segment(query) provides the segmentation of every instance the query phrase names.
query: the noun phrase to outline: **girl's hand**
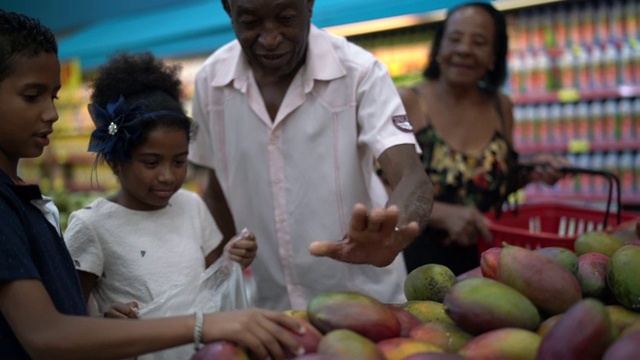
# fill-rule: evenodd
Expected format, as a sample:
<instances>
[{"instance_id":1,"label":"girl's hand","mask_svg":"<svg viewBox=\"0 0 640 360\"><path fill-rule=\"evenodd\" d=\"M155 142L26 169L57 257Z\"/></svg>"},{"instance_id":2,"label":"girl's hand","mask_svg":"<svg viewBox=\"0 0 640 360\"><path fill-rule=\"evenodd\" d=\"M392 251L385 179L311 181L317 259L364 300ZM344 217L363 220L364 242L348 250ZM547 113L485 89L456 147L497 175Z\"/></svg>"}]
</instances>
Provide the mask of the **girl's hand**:
<instances>
[{"instance_id":1,"label":"girl's hand","mask_svg":"<svg viewBox=\"0 0 640 360\"><path fill-rule=\"evenodd\" d=\"M109 307L104 313L104 317L108 318L129 319L138 319L138 314L139 308L137 302L132 302L126 303L116 302L112 303Z\"/></svg>"},{"instance_id":2,"label":"girl's hand","mask_svg":"<svg viewBox=\"0 0 640 360\"><path fill-rule=\"evenodd\" d=\"M220 340L227 340L235 342L247 348L261 359L270 359L274 360L286 358L284 348L299 356L305 353L304 349L296 340L296 334L301 335L307 330L298 320L282 312L257 309L247 309L245 310L220 312L206 315L203 324L202 339L203 343Z\"/></svg>"},{"instance_id":3,"label":"girl's hand","mask_svg":"<svg viewBox=\"0 0 640 360\"><path fill-rule=\"evenodd\" d=\"M230 259L241 264L242 268L245 269L252 263L256 256L258 246L255 237L255 235L246 229L243 229L240 234L231 239L225 247L225 251L229 254Z\"/></svg>"}]
</instances>

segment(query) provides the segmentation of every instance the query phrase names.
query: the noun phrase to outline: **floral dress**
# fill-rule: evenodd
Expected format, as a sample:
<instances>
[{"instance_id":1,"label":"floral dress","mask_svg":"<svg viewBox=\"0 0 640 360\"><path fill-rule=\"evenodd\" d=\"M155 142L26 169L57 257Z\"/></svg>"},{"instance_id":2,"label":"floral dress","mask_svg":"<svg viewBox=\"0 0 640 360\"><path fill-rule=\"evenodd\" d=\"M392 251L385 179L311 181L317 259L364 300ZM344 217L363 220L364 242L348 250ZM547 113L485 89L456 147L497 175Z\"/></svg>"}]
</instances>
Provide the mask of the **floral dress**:
<instances>
[{"instance_id":1,"label":"floral dress","mask_svg":"<svg viewBox=\"0 0 640 360\"><path fill-rule=\"evenodd\" d=\"M497 130L491 140L477 156L471 156L451 148L439 135L433 126L429 124L415 135L421 147L423 164L433 184L434 190L434 200L446 203L475 206L482 212L489 211L492 207L500 205L506 195L509 169L507 164L511 164L515 155L506 138ZM429 227L403 252L408 271L426 263L439 263L447 266L458 275L479 265L477 246L464 247L456 244L443 245L442 241L447 237L445 230Z\"/></svg>"}]
</instances>

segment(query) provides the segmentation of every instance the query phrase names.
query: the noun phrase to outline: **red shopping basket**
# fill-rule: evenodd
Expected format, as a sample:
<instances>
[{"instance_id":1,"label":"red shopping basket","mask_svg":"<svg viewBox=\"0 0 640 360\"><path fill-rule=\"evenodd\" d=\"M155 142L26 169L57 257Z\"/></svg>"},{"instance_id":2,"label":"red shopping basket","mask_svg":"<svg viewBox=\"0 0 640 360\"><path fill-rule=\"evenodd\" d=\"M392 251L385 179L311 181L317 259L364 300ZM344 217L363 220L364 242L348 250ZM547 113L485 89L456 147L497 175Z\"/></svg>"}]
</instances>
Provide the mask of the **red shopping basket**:
<instances>
[{"instance_id":1,"label":"red shopping basket","mask_svg":"<svg viewBox=\"0 0 640 360\"><path fill-rule=\"evenodd\" d=\"M489 229L493 236L493 243L489 244L481 238L478 242L479 254L491 247L502 246L502 242L531 249L535 249L543 247L562 247L574 250L573 245L576 239L583 233L591 231L603 231L612 233L620 229L634 226L636 221L640 221L640 214L620 211L619 179L611 173L586 169L566 168L565 172L576 174L588 174L604 176L609 180L609 196L605 210L589 209L565 204L551 203L521 204L516 208L503 212L498 216L494 213L485 214L491 221ZM611 207L612 188L615 182L618 190L617 203L617 213L613 214L609 211Z\"/></svg>"}]
</instances>

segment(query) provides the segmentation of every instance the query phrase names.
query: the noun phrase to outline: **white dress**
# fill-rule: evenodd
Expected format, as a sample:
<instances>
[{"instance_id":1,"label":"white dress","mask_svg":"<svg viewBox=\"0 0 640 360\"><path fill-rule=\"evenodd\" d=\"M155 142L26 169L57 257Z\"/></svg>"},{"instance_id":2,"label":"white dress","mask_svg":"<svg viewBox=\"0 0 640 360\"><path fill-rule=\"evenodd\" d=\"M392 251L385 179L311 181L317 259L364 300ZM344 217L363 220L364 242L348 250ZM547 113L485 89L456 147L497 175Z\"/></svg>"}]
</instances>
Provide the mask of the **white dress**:
<instances>
[{"instance_id":1,"label":"white dress","mask_svg":"<svg viewBox=\"0 0 640 360\"><path fill-rule=\"evenodd\" d=\"M205 269L205 257L220 243L222 236L203 200L196 193L181 189L171 199L167 207L153 211L138 211L129 209L105 199L99 198L84 208L71 213L64 237L76 269L97 275L98 281L92 295L96 302L99 313L104 312L109 305L116 301L125 303L136 300L142 310L155 299L188 281L197 281ZM193 353L193 344L142 356L137 359L171 360L182 357L189 358Z\"/></svg>"}]
</instances>

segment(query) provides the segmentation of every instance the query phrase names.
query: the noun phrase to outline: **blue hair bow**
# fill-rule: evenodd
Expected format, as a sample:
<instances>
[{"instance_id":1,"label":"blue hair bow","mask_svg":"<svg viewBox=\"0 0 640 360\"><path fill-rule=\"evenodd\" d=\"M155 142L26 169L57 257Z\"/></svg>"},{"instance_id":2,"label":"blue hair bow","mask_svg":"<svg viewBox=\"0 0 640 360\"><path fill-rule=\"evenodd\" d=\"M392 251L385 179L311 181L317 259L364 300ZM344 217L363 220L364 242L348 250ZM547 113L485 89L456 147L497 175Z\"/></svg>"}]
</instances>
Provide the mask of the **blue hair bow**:
<instances>
[{"instance_id":1,"label":"blue hair bow","mask_svg":"<svg viewBox=\"0 0 640 360\"><path fill-rule=\"evenodd\" d=\"M88 110L95 125L95 129L91 135L88 151L100 154L108 161L122 161L129 158L127 149L130 147L132 139L135 142L141 134L141 120L146 118L142 104L139 102L128 108L125 105L125 99L121 95L117 101L111 101L107 103L106 109L94 103L88 104Z\"/></svg>"}]
</instances>

